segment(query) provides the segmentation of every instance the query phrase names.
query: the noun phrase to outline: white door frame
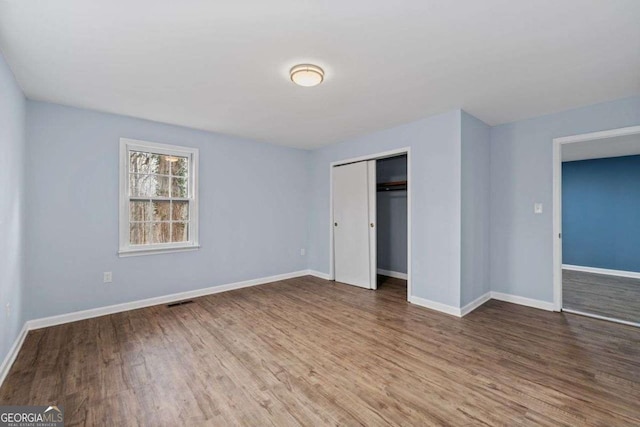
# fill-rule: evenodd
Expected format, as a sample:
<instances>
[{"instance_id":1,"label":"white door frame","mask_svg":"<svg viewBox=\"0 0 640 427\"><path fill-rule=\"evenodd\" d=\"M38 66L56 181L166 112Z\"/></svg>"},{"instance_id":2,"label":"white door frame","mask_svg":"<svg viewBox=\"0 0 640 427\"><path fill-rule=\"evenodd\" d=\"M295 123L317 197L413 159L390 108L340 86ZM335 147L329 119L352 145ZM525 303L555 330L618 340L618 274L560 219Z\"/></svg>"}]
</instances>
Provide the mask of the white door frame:
<instances>
[{"instance_id":1,"label":"white door frame","mask_svg":"<svg viewBox=\"0 0 640 427\"><path fill-rule=\"evenodd\" d=\"M562 311L562 243L561 239L562 225L562 164L561 147L565 144L597 140L627 135L640 134L640 126L627 127L609 130L556 138L553 139L553 275L554 297L554 311Z\"/></svg>"},{"instance_id":2,"label":"white door frame","mask_svg":"<svg viewBox=\"0 0 640 427\"><path fill-rule=\"evenodd\" d=\"M377 221L377 160L369 160L367 163L368 185L369 183L368 194L368 225L369 235L370 281L371 289L377 290L377 230L378 226Z\"/></svg>"},{"instance_id":3,"label":"white door frame","mask_svg":"<svg viewBox=\"0 0 640 427\"><path fill-rule=\"evenodd\" d=\"M334 261L334 244L333 231L334 227L333 208L333 167L362 161L377 160L406 154L407 158L407 302L412 294L411 257L411 243L412 239L411 228L411 205L412 193L411 162L410 147L405 147L388 151L332 162L330 165L330 214L329 222L330 250L330 269L329 280L335 280Z\"/></svg>"}]
</instances>

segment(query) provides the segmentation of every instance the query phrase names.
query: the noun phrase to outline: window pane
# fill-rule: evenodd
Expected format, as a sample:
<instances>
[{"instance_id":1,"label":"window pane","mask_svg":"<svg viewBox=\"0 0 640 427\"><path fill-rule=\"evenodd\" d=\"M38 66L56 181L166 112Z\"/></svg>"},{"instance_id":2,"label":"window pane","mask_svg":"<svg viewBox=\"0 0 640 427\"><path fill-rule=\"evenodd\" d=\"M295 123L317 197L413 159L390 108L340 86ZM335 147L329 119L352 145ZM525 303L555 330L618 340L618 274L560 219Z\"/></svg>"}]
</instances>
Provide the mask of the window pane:
<instances>
[{"instance_id":1,"label":"window pane","mask_svg":"<svg viewBox=\"0 0 640 427\"><path fill-rule=\"evenodd\" d=\"M171 165L176 159L182 159L176 157L144 152L131 151L129 154L129 171L133 173L152 174L159 174L170 175Z\"/></svg>"},{"instance_id":2,"label":"window pane","mask_svg":"<svg viewBox=\"0 0 640 427\"><path fill-rule=\"evenodd\" d=\"M171 219L174 221L187 221L189 213L189 202L185 201L172 201L172 215Z\"/></svg>"},{"instance_id":3,"label":"window pane","mask_svg":"<svg viewBox=\"0 0 640 427\"><path fill-rule=\"evenodd\" d=\"M172 178L172 186L171 197L182 197L184 198L188 197L188 180L185 178Z\"/></svg>"},{"instance_id":4,"label":"window pane","mask_svg":"<svg viewBox=\"0 0 640 427\"><path fill-rule=\"evenodd\" d=\"M152 154L151 157L152 171L150 172L154 173L168 175L170 174L171 162L172 157L164 155L156 154Z\"/></svg>"},{"instance_id":5,"label":"window pane","mask_svg":"<svg viewBox=\"0 0 640 427\"><path fill-rule=\"evenodd\" d=\"M121 195L128 203L122 209L128 209L129 221L120 224L121 228L129 227L128 240L125 228L120 230L126 241L120 243L124 251L128 243L138 249L147 245L174 246L181 247L180 243L190 243L191 224L197 229L197 224L192 223L191 203L194 203L191 185L197 178L194 174L192 160L197 150L186 147L174 150L161 144L147 143L136 143L125 141L127 148L127 164L123 173L128 176L128 186Z\"/></svg>"},{"instance_id":6,"label":"window pane","mask_svg":"<svg viewBox=\"0 0 640 427\"><path fill-rule=\"evenodd\" d=\"M189 240L188 231L188 223L178 222L180 223L172 223L172 242L184 242Z\"/></svg>"},{"instance_id":7,"label":"window pane","mask_svg":"<svg viewBox=\"0 0 640 427\"><path fill-rule=\"evenodd\" d=\"M154 176L155 180L155 193L154 195L162 197L170 197L170 177Z\"/></svg>"},{"instance_id":8,"label":"window pane","mask_svg":"<svg viewBox=\"0 0 640 427\"><path fill-rule=\"evenodd\" d=\"M151 223L151 243L170 243L170 226L171 226L169 222L162 222L158 223Z\"/></svg>"},{"instance_id":9,"label":"window pane","mask_svg":"<svg viewBox=\"0 0 640 427\"><path fill-rule=\"evenodd\" d=\"M148 176L146 175L130 174L129 177L130 182L129 185L130 191L129 195L135 197L140 196L144 197L149 195L146 194L148 187Z\"/></svg>"},{"instance_id":10,"label":"window pane","mask_svg":"<svg viewBox=\"0 0 640 427\"><path fill-rule=\"evenodd\" d=\"M188 157L170 157L171 165L171 175L175 176L186 177L188 174Z\"/></svg>"},{"instance_id":11,"label":"window pane","mask_svg":"<svg viewBox=\"0 0 640 427\"><path fill-rule=\"evenodd\" d=\"M149 219L150 205L150 201L130 201L130 221L148 221Z\"/></svg>"},{"instance_id":12,"label":"window pane","mask_svg":"<svg viewBox=\"0 0 640 427\"><path fill-rule=\"evenodd\" d=\"M129 171L133 173L144 173L146 174L151 173L150 164L150 158L151 154L142 152L133 151L129 153Z\"/></svg>"},{"instance_id":13,"label":"window pane","mask_svg":"<svg viewBox=\"0 0 640 427\"><path fill-rule=\"evenodd\" d=\"M170 201L152 201L152 221L170 221Z\"/></svg>"},{"instance_id":14,"label":"window pane","mask_svg":"<svg viewBox=\"0 0 640 427\"><path fill-rule=\"evenodd\" d=\"M157 196L162 197L168 197L170 194L169 190L170 182L170 178L168 177L152 175L148 175L130 174L130 197L153 197Z\"/></svg>"},{"instance_id":15,"label":"window pane","mask_svg":"<svg viewBox=\"0 0 640 427\"><path fill-rule=\"evenodd\" d=\"M148 224L142 223L130 223L130 245L139 245L152 243L150 241L149 229Z\"/></svg>"}]
</instances>

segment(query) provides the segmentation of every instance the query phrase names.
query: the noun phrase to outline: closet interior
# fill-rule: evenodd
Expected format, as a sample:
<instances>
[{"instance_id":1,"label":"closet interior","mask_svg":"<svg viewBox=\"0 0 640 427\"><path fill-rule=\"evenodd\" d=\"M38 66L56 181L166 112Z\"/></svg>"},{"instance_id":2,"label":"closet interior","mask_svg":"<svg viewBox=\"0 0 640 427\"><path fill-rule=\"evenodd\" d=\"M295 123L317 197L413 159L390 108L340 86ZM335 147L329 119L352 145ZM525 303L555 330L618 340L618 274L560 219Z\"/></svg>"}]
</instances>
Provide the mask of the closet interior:
<instances>
[{"instance_id":1,"label":"closet interior","mask_svg":"<svg viewBox=\"0 0 640 427\"><path fill-rule=\"evenodd\" d=\"M382 288L388 285L399 286L406 285L408 266L407 240L408 236L407 219L407 155L376 160L376 203L377 225L376 239L377 243L377 287Z\"/></svg>"}]
</instances>

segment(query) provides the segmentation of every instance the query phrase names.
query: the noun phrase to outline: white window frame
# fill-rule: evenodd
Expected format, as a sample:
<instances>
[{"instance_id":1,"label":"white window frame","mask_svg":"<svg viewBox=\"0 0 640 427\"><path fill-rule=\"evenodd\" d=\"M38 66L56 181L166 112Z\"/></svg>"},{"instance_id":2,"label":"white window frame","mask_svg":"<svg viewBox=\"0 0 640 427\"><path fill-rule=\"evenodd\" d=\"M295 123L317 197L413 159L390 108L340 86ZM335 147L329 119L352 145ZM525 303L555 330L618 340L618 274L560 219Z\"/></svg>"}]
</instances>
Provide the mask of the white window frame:
<instances>
[{"instance_id":1,"label":"white window frame","mask_svg":"<svg viewBox=\"0 0 640 427\"><path fill-rule=\"evenodd\" d=\"M119 205L119 248L118 255L121 257L156 254L161 253L190 251L199 249L198 236L198 162L199 150L194 148L164 144L125 138L120 138L120 160ZM189 191L188 197L189 203L189 241L185 242L142 245L130 245L130 228L129 217L130 213L129 204L130 199L129 190L129 151L136 151L180 157L188 157L189 163L188 187Z\"/></svg>"}]
</instances>

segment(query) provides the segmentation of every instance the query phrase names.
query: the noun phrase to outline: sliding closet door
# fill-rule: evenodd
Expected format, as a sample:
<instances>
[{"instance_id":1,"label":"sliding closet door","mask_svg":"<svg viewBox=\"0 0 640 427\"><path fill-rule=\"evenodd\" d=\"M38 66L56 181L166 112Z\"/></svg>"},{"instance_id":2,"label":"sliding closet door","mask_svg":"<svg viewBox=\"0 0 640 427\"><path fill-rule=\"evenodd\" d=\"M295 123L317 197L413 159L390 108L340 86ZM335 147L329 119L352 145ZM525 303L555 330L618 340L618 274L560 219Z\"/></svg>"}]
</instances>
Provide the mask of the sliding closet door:
<instances>
[{"instance_id":1,"label":"sliding closet door","mask_svg":"<svg viewBox=\"0 0 640 427\"><path fill-rule=\"evenodd\" d=\"M335 281L372 289L370 236L369 197L369 174L367 162L360 162L334 167L333 172L334 261Z\"/></svg>"},{"instance_id":2,"label":"sliding closet door","mask_svg":"<svg viewBox=\"0 0 640 427\"><path fill-rule=\"evenodd\" d=\"M375 227L377 227L377 175L376 160L371 160L367 162L368 172L368 182L369 224L370 228L369 229L370 279L370 289L377 289L377 231Z\"/></svg>"}]
</instances>

